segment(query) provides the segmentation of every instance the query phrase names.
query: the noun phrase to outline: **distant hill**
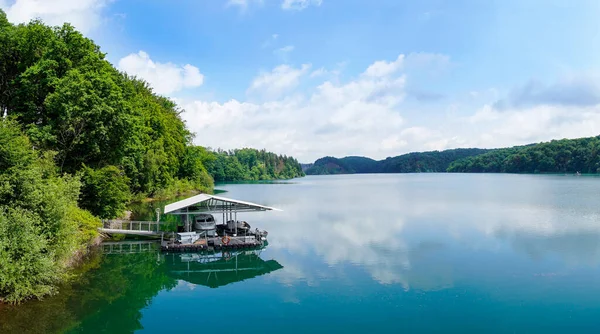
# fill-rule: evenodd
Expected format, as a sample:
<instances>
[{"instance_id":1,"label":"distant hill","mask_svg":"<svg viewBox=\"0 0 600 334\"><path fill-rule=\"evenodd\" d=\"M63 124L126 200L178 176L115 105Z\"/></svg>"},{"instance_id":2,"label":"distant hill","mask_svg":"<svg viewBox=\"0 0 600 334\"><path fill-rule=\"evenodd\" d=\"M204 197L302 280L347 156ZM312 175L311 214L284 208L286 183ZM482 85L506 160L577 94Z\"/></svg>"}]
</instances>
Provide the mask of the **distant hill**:
<instances>
[{"instance_id":1,"label":"distant hill","mask_svg":"<svg viewBox=\"0 0 600 334\"><path fill-rule=\"evenodd\" d=\"M441 151L419 152L410 153L377 161L366 157L351 156L342 158L326 157L319 159L304 171L309 175L368 173L403 173L426 172L481 173L569 173L600 174L600 136L575 139L564 139L499 149L456 149Z\"/></svg>"},{"instance_id":2,"label":"distant hill","mask_svg":"<svg viewBox=\"0 0 600 334\"><path fill-rule=\"evenodd\" d=\"M493 173L573 173L577 172L594 174L600 172L600 136L587 138L554 140L549 142L492 150L487 153L455 161L448 167L448 172L467 172L476 173L480 172Z\"/></svg>"},{"instance_id":3,"label":"distant hill","mask_svg":"<svg viewBox=\"0 0 600 334\"><path fill-rule=\"evenodd\" d=\"M306 175L347 174L360 173L401 173L424 172L445 172L451 163L457 160L483 154L490 151L483 149L451 149L453 150L421 152L410 153L378 161L366 157L352 156L342 158L328 157L321 158L315 161L313 165L305 170Z\"/></svg>"},{"instance_id":4,"label":"distant hill","mask_svg":"<svg viewBox=\"0 0 600 334\"><path fill-rule=\"evenodd\" d=\"M313 163L309 163L303 164L305 163L300 163L301 169L304 172L308 169L313 166Z\"/></svg>"},{"instance_id":5,"label":"distant hill","mask_svg":"<svg viewBox=\"0 0 600 334\"><path fill-rule=\"evenodd\" d=\"M314 162L311 167L305 170L305 174L310 175L318 175L341 174L350 174L355 173L354 169L350 168L343 160L344 158L340 159L333 157L328 156L319 159Z\"/></svg>"}]
</instances>

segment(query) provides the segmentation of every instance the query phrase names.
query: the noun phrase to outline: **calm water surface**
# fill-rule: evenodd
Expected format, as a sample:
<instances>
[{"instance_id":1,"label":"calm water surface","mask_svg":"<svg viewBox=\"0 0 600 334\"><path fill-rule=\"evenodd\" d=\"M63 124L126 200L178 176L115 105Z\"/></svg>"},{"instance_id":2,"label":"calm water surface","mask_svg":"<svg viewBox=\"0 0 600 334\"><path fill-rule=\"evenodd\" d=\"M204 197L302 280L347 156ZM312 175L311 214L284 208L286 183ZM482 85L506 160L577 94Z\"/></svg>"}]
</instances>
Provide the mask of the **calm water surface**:
<instances>
[{"instance_id":1,"label":"calm water surface","mask_svg":"<svg viewBox=\"0 0 600 334\"><path fill-rule=\"evenodd\" d=\"M198 257L194 254L178 255L150 251L136 254L97 254L85 265L91 268L74 285L63 288L58 296L16 307L0 307L0 332L70 332L74 333L185 332L303 333L308 332L360 333L378 330L418 332L520 332L599 332L600 325L600 178L561 176L443 174L403 174L399 175L361 175L308 177L281 184L231 184L221 186L226 196L281 208L283 212L249 213L241 217L257 228L269 230L269 246L261 251L236 254L215 254L214 258Z\"/></svg>"}]
</instances>

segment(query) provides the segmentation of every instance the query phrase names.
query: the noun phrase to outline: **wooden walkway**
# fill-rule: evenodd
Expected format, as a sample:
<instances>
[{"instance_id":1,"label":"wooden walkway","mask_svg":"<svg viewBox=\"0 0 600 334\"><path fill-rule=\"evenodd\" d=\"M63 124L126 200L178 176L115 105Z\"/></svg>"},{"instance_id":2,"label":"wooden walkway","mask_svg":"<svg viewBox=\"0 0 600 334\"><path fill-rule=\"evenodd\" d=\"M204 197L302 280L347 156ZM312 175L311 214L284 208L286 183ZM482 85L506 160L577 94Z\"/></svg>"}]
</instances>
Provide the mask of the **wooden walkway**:
<instances>
[{"instance_id":1,"label":"wooden walkway","mask_svg":"<svg viewBox=\"0 0 600 334\"><path fill-rule=\"evenodd\" d=\"M153 236L160 236L169 232L161 231L160 226L164 223L153 221L140 221L118 220L102 220L103 227L98 229L101 233L110 234L125 234L130 235Z\"/></svg>"}]
</instances>

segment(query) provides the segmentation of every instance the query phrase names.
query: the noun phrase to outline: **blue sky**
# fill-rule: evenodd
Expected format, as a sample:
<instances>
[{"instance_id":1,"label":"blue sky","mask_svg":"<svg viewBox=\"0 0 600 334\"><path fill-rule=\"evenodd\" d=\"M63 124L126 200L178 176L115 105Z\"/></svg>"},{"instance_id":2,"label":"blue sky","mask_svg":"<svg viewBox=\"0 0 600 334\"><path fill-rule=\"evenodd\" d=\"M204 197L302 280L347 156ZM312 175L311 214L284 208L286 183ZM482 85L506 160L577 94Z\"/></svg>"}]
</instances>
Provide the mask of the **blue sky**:
<instances>
[{"instance_id":1,"label":"blue sky","mask_svg":"<svg viewBox=\"0 0 600 334\"><path fill-rule=\"evenodd\" d=\"M157 92L175 99L186 111L182 116L196 134L196 144L215 148L256 147L296 156L305 163L325 155L365 155L380 159L412 151L467 147L500 147L554 139L600 135L599 49L600 45L600 1L425 0L421 1L377 0L177 0L0 0L0 4L13 22L24 22L38 16L50 24L70 22L98 43L114 65L127 72L147 79Z\"/></svg>"}]
</instances>

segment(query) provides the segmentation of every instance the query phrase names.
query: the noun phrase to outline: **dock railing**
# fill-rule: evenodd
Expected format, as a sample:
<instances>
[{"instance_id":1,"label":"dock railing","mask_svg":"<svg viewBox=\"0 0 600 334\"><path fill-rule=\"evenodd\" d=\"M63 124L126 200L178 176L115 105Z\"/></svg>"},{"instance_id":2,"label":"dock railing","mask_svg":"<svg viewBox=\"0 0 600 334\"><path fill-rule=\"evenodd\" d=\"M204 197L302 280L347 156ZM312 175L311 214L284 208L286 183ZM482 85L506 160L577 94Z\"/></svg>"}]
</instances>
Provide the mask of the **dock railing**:
<instances>
[{"instance_id":1,"label":"dock railing","mask_svg":"<svg viewBox=\"0 0 600 334\"><path fill-rule=\"evenodd\" d=\"M100 230L104 232L112 232L117 231L130 232L127 234L134 234L137 232L141 234L159 234L164 231L161 230L161 225L164 225L164 223L153 221L141 221L119 220L102 220L103 227Z\"/></svg>"}]
</instances>

